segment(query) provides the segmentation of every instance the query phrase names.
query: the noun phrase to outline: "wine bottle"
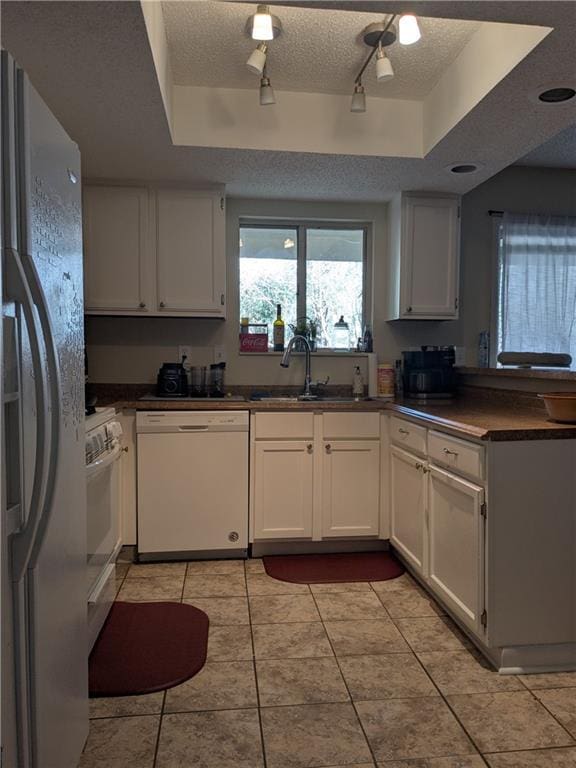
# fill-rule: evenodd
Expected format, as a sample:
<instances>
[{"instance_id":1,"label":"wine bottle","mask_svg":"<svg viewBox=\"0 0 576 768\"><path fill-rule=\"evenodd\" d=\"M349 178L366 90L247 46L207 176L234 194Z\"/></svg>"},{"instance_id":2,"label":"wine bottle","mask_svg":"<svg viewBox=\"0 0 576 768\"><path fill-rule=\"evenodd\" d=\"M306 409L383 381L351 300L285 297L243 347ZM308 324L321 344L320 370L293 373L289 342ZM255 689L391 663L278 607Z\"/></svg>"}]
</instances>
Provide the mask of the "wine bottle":
<instances>
[{"instance_id":1,"label":"wine bottle","mask_svg":"<svg viewBox=\"0 0 576 768\"><path fill-rule=\"evenodd\" d=\"M283 352L285 347L284 343L285 337L285 323L281 316L281 305L277 304L277 317L273 324L273 349L277 352Z\"/></svg>"}]
</instances>

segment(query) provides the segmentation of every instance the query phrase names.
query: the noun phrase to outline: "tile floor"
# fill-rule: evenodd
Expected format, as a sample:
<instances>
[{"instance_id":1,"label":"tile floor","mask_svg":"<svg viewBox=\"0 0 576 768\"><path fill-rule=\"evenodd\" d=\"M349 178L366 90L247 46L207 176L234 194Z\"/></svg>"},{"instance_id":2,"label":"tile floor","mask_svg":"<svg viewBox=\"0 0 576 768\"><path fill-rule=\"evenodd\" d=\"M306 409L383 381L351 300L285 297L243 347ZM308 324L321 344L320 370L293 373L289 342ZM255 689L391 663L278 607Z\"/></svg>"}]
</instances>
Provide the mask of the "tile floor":
<instances>
[{"instance_id":1,"label":"tile floor","mask_svg":"<svg viewBox=\"0 0 576 768\"><path fill-rule=\"evenodd\" d=\"M419 768L576 768L576 673L527 676L500 676L490 669L455 626L408 575L387 582L316 585L289 584L267 577L260 560L118 566L118 599L138 601L177 600L197 605L209 615L211 622L207 665L195 678L173 689L147 696L91 700L91 730L79 768Z\"/></svg>"}]
</instances>

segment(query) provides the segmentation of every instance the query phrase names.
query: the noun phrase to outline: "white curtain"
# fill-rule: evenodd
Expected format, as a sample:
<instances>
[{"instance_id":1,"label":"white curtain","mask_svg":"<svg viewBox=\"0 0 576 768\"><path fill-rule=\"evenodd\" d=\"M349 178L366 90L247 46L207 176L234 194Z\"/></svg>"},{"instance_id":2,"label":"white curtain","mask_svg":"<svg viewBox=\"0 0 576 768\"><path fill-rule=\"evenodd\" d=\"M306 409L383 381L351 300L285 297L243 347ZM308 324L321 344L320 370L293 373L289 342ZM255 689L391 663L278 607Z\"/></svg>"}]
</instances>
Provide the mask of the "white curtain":
<instances>
[{"instance_id":1,"label":"white curtain","mask_svg":"<svg viewBox=\"0 0 576 768\"><path fill-rule=\"evenodd\" d=\"M531 352L555 352L572 354L572 368L576 368L576 217L570 217L504 213L499 231L499 290L498 351Z\"/></svg>"}]
</instances>

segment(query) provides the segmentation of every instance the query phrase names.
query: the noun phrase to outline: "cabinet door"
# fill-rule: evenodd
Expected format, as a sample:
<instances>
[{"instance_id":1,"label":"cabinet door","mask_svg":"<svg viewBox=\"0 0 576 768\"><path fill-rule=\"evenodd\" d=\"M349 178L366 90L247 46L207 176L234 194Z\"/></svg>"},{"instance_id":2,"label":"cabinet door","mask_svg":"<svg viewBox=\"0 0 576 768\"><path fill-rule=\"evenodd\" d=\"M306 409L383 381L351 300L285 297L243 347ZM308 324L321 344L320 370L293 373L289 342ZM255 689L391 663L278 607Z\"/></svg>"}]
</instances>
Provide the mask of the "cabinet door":
<instances>
[{"instance_id":1,"label":"cabinet door","mask_svg":"<svg viewBox=\"0 0 576 768\"><path fill-rule=\"evenodd\" d=\"M184 190L159 190L157 194L157 255L158 311L162 313L198 316L225 316L225 250L224 243L225 219L223 198L208 194L196 193Z\"/></svg>"},{"instance_id":2,"label":"cabinet door","mask_svg":"<svg viewBox=\"0 0 576 768\"><path fill-rule=\"evenodd\" d=\"M483 610L484 538L482 510L484 495L483 489L439 468L431 467L429 476L429 584L449 607L472 629L479 633L481 626L481 614Z\"/></svg>"},{"instance_id":3,"label":"cabinet door","mask_svg":"<svg viewBox=\"0 0 576 768\"><path fill-rule=\"evenodd\" d=\"M279 538L310 538L312 534L313 496L313 443L309 441L264 441L256 443L254 455L254 539Z\"/></svg>"},{"instance_id":4,"label":"cabinet door","mask_svg":"<svg viewBox=\"0 0 576 768\"><path fill-rule=\"evenodd\" d=\"M100 313L122 313L139 314L153 311L151 284L153 273L150 262L149 239L148 194L146 188L124 187L86 186L84 190L83 199L84 254L85 272L85 308L87 312Z\"/></svg>"},{"instance_id":5,"label":"cabinet door","mask_svg":"<svg viewBox=\"0 0 576 768\"><path fill-rule=\"evenodd\" d=\"M391 452L390 481L391 485L391 541L400 552L420 574L425 574L425 528L426 476L422 460L392 445Z\"/></svg>"},{"instance_id":6,"label":"cabinet door","mask_svg":"<svg viewBox=\"0 0 576 768\"><path fill-rule=\"evenodd\" d=\"M457 199L445 198L408 198L403 199L403 235L401 263L401 297L400 316L404 318L425 319L454 318L458 316L458 301L457 296L458 276L459 228L459 203Z\"/></svg>"},{"instance_id":7,"label":"cabinet door","mask_svg":"<svg viewBox=\"0 0 576 768\"><path fill-rule=\"evenodd\" d=\"M378 440L358 441L324 441L322 463L322 537L378 536L379 531L380 453Z\"/></svg>"}]
</instances>

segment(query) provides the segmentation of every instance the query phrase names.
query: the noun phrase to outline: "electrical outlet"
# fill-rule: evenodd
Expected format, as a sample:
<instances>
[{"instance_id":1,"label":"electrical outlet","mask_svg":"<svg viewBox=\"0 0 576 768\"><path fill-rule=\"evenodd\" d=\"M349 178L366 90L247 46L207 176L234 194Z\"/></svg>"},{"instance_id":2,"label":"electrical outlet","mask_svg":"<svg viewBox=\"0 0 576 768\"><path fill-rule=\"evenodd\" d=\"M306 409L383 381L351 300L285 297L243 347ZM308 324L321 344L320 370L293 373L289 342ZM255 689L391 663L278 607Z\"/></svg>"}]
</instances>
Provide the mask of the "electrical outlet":
<instances>
[{"instance_id":1,"label":"electrical outlet","mask_svg":"<svg viewBox=\"0 0 576 768\"><path fill-rule=\"evenodd\" d=\"M216 345L214 348L214 363L216 364L226 362L225 347L222 345Z\"/></svg>"},{"instance_id":2,"label":"electrical outlet","mask_svg":"<svg viewBox=\"0 0 576 768\"><path fill-rule=\"evenodd\" d=\"M183 356L186 356L186 360L184 362L184 366L186 370L190 369L192 363L191 358L191 347L187 345L178 345L178 357L180 362Z\"/></svg>"}]
</instances>

